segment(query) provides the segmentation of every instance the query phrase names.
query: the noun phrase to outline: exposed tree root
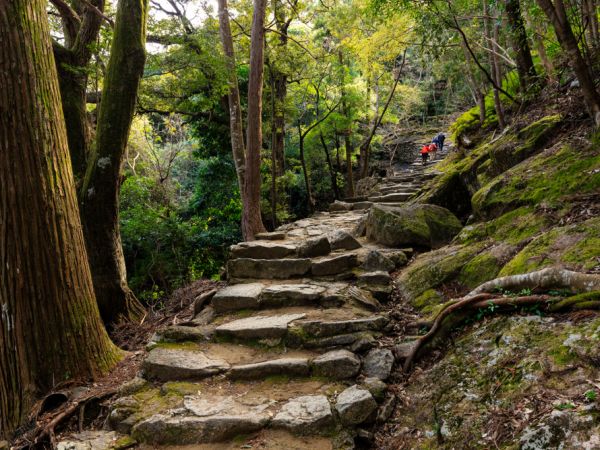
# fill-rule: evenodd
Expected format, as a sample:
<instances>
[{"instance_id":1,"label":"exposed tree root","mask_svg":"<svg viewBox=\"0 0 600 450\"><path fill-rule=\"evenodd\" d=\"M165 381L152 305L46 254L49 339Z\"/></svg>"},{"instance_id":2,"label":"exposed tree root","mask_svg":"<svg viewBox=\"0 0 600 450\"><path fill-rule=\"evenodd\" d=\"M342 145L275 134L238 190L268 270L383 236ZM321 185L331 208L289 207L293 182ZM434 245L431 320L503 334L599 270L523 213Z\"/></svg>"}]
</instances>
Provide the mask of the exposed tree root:
<instances>
[{"instance_id":1,"label":"exposed tree root","mask_svg":"<svg viewBox=\"0 0 600 450\"><path fill-rule=\"evenodd\" d=\"M485 308L489 308L493 311L500 310L516 310L525 306L539 305L540 309L550 312L559 312L567 310L588 309L600 309L600 275L584 274L560 269L550 268L526 274L500 278L484 283L464 297L447 303L435 318L428 333L416 341L411 351L404 362L403 368L406 373L410 370L414 361L426 346L432 343L438 337L449 331L475 311ZM529 295L516 297L489 293L500 289L507 290L524 289L547 289L555 288L566 288L577 294L565 298L547 295Z\"/></svg>"},{"instance_id":2,"label":"exposed tree root","mask_svg":"<svg viewBox=\"0 0 600 450\"><path fill-rule=\"evenodd\" d=\"M509 290L530 288L535 289L567 288L576 293L582 293L600 290L600 275L594 274L587 274L556 268L547 268L541 270L524 274L503 277L492 280L481 285L467 295L468 297L485 292L492 292L499 289Z\"/></svg>"},{"instance_id":3,"label":"exposed tree root","mask_svg":"<svg viewBox=\"0 0 600 450\"><path fill-rule=\"evenodd\" d=\"M27 440L34 445L40 445L46 440L50 441L51 447L56 449L55 435L55 431L57 427L75 415L79 410L81 413L87 404L92 401L99 401L111 396L117 392L117 387L100 392L96 392L86 396L68 401L54 411L44 414L40 419L36 418L36 427L28 433ZM82 420L82 413L80 415L80 423Z\"/></svg>"}]
</instances>

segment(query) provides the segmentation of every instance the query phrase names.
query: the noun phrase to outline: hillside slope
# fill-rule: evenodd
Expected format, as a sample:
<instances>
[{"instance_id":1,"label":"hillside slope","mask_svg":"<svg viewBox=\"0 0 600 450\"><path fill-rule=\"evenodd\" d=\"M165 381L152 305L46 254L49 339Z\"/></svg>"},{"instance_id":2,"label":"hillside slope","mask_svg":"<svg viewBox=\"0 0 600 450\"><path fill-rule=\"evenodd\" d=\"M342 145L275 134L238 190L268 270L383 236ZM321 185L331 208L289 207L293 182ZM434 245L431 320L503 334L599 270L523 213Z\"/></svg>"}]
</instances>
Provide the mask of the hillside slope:
<instances>
[{"instance_id":1,"label":"hillside slope","mask_svg":"<svg viewBox=\"0 0 600 450\"><path fill-rule=\"evenodd\" d=\"M408 266L396 274L396 301L392 313L398 320L398 342L410 341L427 330L414 327L420 323L426 324L453 298L458 298L484 282L502 276L522 274L551 266L586 273L600 273L600 138L582 118L576 106L556 100L534 104L501 133L480 128L473 110L462 115L453 126L457 150L430 170L438 173L411 202L430 203L448 208L464 221L465 226L449 245L417 255ZM395 390L399 401L394 417L377 435L376 448L590 448L599 448L600 416L597 346L600 339L600 317L593 310L583 309L558 315L548 315L536 304L529 307L516 307L508 314L498 314L493 304L465 316L441 349L430 351L409 375L398 374ZM590 295L588 306L597 307L597 292ZM536 292L530 289L509 295L528 295Z\"/></svg>"}]
</instances>

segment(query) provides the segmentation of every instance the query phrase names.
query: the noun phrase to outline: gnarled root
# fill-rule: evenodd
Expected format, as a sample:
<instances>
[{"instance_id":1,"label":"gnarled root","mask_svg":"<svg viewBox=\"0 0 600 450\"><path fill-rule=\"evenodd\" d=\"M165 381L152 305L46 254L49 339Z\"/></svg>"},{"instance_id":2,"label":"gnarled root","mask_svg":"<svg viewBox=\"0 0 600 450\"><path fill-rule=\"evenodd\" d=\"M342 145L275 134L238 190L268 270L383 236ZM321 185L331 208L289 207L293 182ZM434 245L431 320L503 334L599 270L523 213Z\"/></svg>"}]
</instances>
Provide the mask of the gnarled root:
<instances>
[{"instance_id":1,"label":"gnarled root","mask_svg":"<svg viewBox=\"0 0 600 450\"><path fill-rule=\"evenodd\" d=\"M524 274L503 277L492 280L481 285L467 295L468 297L485 292L492 292L499 289L513 290L518 289L532 289L537 288L541 289L562 288L567 288L576 293L582 293L600 290L600 275L580 273L558 268L547 268L541 270Z\"/></svg>"},{"instance_id":2,"label":"gnarled root","mask_svg":"<svg viewBox=\"0 0 600 450\"><path fill-rule=\"evenodd\" d=\"M426 345L430 344L440 335L448 331L464 320L470 311L488 307L504 310L509 309L513 310L525 306L537 305L549 312L558 312L575 309L600 309L600 275L586 274L559 269L551 268L526 274L499 278L483 284L464 297L452 302L448 302L435 318L429 332L416 341L411 351L404 362L403 368L405 372L409 371L414 361ZM578 294L566 298L543 295L531 295L516 297L505 296L489 293L499 289L524 289L526 288L535 289L566 288Z\"/></svg>"}]
</instances>

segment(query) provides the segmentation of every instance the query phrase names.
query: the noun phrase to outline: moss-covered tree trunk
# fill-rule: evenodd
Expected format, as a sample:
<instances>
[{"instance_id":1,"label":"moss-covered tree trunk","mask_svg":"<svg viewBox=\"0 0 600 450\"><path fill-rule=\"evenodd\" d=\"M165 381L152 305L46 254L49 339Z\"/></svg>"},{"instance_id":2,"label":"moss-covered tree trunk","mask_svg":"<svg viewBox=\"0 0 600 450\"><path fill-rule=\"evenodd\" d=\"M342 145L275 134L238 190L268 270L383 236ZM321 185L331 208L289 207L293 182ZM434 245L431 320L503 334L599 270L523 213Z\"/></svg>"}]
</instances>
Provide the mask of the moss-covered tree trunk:
<instances>
[{"instance_id":1,"label":"moss-covered tree trunk","mask_svg":"<svg viewBox=\"0 0 600 450\"><path fill-rule=\"evenodd\" d=\"M568 59L571 66L580 84L585 104L589 113L594 120L596 126L600 128L600 94L596 89L590 67L587 65L579 48L577 40L569 23L565 6L562 0L536 0L539 5L551 22L559 42Z\"/></svg>"},{"instance_id":2,"label":"moss-covered tree trunk","mask_svg":"<svg viewBox=\"0 0 600 450\"><path fill-rule=\"evenodd\" d=\"M89 153L91 132L86 109L86 92L88 80L88 71L92 53L92 47L97 39L103 19L85 3L78 0L74 0L72 12L64 9L59 9L63 23L64 39L63 44L53 43L54 54L58 73L63 111L66 124L68 143L76 184L81 183L86 171L86 164ZM90 4L100 11L104 10L104 0L90 0ZM74 11L78 16L72 16Z\"/></svg>"},{"instance_id":3,"label":"moss-covered tree trunk","mask_svg":"<svg viewBox=\"0 0 600 450\"><path fill-rule=\"evenodd\" d=\"M523 93L530 89L537 75L533 62L522 15L519 0L505 0L505 7L508 21L510 41L516 55L517 70L519 77L520 86Z\"/></svg>"},{"instance_id":4,"label":"moss-covered tree trunk","mask_svg":"<svg viewBox=\"0 0 600 450\"><path fill-rule=\"evenodd\" d=\"M242 232L245 240L252 240L255 234L265 231L261 215L260 203L261 183L260 167L261 163L262 137L262 99L264 64L264 43L265 35L264 24L266 9L266 0L254 0L254 7L252 23L248 93L247 147L246 158L246 167L245 188L243 192Z\"/></svg>"},{"instance_id":5,"label":"moss-covered tree trunk","mask_svg":"<svg viewBox=\"0 0 600 450\"><path fill-rule=\"evenodd\" d=\"M35 399L66 379L94 377L110 369L119 357L118 350L110 341L100 319L84 244L62 110L56 69L52 51L44 0L3 0L0 4L0 147L0 312L0 438L10 438L11 433L24 422Z\"/></svg>"},{"instance_id":6,"label":"moss-covered tree trunk","mask_svg":"<svg viewBox=\"0 0 600 450\"><path fill-rule=\"evenodd\" d=\"M142 75L145 61L145 28L147 12L147 0L119 0L114 35L100 107L96 135L96 144L91 155L81 195L81 210L93 280L100 311L105 322L111 323L122 318L136 320L143 312L143 308L127 285L125 264L121 242L119 226L119 192L122 163L135 107L139 83Z\"/></svg>"},{"instance_id":7,"label":"moss-covered tree trunk","mask_svg":"<svg viewBox=\"0 0 600 450\"><path fill-rule=\"evenodd\" d=\"M241 194L244 188L245 160L245 147L243 129L242 115L235 56L229 18L227 0L218 0L219 25L221 40L225 55L227 59L227 65L229 84L228 102L230 117L230 128L232 152L238 178L238 182Z\"/></svg>"}]
</instances>

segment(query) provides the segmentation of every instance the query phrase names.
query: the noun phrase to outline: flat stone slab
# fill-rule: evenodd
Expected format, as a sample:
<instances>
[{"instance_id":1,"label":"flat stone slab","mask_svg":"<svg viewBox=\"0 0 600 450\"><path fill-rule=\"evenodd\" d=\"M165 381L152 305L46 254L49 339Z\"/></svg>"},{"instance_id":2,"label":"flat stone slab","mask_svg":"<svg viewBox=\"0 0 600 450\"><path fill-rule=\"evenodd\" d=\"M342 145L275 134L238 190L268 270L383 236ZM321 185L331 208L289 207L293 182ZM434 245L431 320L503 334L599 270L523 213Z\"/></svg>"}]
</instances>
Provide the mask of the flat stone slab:
<instances>
[{"instance_id":1,"label":"flat stone slab","mask_svg":"<svg viewBox=\"0 0 600 450\"><path fill-rule=\"evenodd\" d=\"M294 306L314 303L318 301L325 292L327 288L311 284L284 284L282 285L271 285L262 290L260 301L261 306Z\"/></svg>"},{"instance_id":2,"label":"flat stone slab","mask_svg":"<svg viewBox=\"0 0 600 450\"><path fill-rule=\"evenodd\" d=\"M285 315L267 316L255 316L237 320L218 326L215 331L219 336L232 337L240 339L273 338L279 338L284 337L287 333L287 328L290 322L306 317L306 314L283 314Z\"/></svg>"},{"instance_id":3,"label":"flat stone slab","mask_svg":"<svg viewBox=\"0 0 600 450\"><path fill-rule=\"evenodd\" d=\"M237 258L237 259L229 260L227 264L228 277L238 278L271 279L283 279L303 276L309 272L312 262L309 258L268 259Z\"/></svg>"},{"instance_id":4,"label":"flat stone slab","mask_svg":"<svg viewBox=\"0 0 600 450\"><path fill-rule=\"evenodd\" d=\"M283 428L299 434L305 434L316 433L333 424L333 417L329 401L325 395L310 395L295 398L287 402L273 419L271 425L274 427Z\"/></svg>"},{"instance_id":5,"label":"flat stone slab","mask_svg":"<svg viewBox=\"0 0 600 450\"><path fill-rule=\"evenodd\" d=\"M381 380L385 380L390 376L395 357L390 349L375 348L369 351L363 362L363 372L366 377L373 377Z\"/></svg>"},{"instance_id":6,"label":"flat stone slab","mask_svg":"<svg viewBox=\"0 0 600 450\"><path fill-rule=\"evenodd\" d=\"M238 284L225 287L216 293L212 299L212 305L217 313L228 311L243 309L254 309L259 307L259 297L265 286L261 283L248 283L246 284Z\"/></svg>"},{"instance_id":7,"label":"flat stone slab","mask_svg":"<svg viewBox=\"0 0 600 450\"><path fill-rule=\"evenodd\" d=\"M288 257L296 254L296 248L294 245L268 241L262 241L254 241L244 242L231 246L230 250L232 258L243 258L266 259L276 259Z\"/></svg>"},{"instance_id":8,"label":"flat stone slab","mask_svg":"<svg viewBox=\"0 0 600 450\"><path fill-rule=\"evenodd\" d=\"M286 233L282 231L273 231L275 232L270 232L258 233L255 235L255 239L260 240L284 240L286 237Z\"/></svg>"},{"instance_id":9,"label":"flat stone slab","mask_svg":"<svg viewBox=\"0 0 600 450\"><path fill-rule=\"evenodd\" d=\"M304 333L316 337L332 336L367 331L375 331L380 330L388 323L388 319L383 316L371 316L363 318L347 320L330 321L318 320L309 320L296 323L294 326L302 329Z\"/></svg>"},{"instance_id":10,"label":"flat stone slab","mask_svg":"<svg viewBox=\"0 0 600 450\"><path fill-rule=\"evenodd\" d=\"M198 379L210 376L224 372L229 369L230 365L224 360L208 358L205 354L200 351L183 349L163 348L159 347L150 351L142 366L146 378L158 379L163 381L189 379Z\"/></svg>"},{"instance_id":11,"label":"flat stone slab","mask_svg":"<svg viewBox=\"0 0 600 450\"><path fill-rule=\"evenodd\" d=\"M377 403L371 394L367 389L354 385L339 393L335 407L343 424L348 425L356 425L365 421L377 408Z\"/></svg>"},{"instance_id":12,"label":"flat stone slab","mask_svg":"<svg viewBox=\"0 0 600 450\"><path fill-rule=\"evenodd\" d=\"M228 375L234 379L255 379L278 375L299 376L307 376L309 373L309 362L308 358L282 358L278 359L255 363L235 366L232 367Z\"/></svg>"},{"instance_id":13,"label":"flat stone slab","mask_svg":"<svg viewBox=\"0 0 600 450\"><path fill-rule=\"evenodd\" d=\"M376 203L385 203L404 202L410 199L413 194L406 192L396 193L388 194L376 197L369 197L369 201Z\"/></svg>"},{"instance_id":14,"label":"flat stone slab","mask_svg":"<svg viewBox=\"0 0 600 450\"><path fill-rule=\"evenodd\" d=\"M209 399L193 398L185 398L184 403L185 409L165 414L157 414L135 425L132 430L132 436L140 442L158 445L188 445L219 442L244 434L255 432L265 427L271 419L271 415L266 411L266 406L249 407L236 402L230 397L222 397Z\"/></svg>"},{"instance_id":15,"label":"flat stone slab","mask_svg":"<svg viewBox=\"0 0 600 450\"><path fill-rule=\"evenodd\" d=\"M357 375L360 369L361 363L360 359L353 353L347 350L342 349L328 352L314 359L311 364L313 375L322 376L334 379L342 379L351 378Z\"/></svg>"},{"instance_id":16,"label":"flat stone slab","mask_svg":"<svg viewBox=\"0 0 600 450\"><path fill-rule=\"evenodd\" d=\"M357 266L358 262L357 254L344 254L337 256L329 257L318 260L312 263L311 272L314 276L322 276L335 275L349 270Z\"/></svg>"}]
</instances>

